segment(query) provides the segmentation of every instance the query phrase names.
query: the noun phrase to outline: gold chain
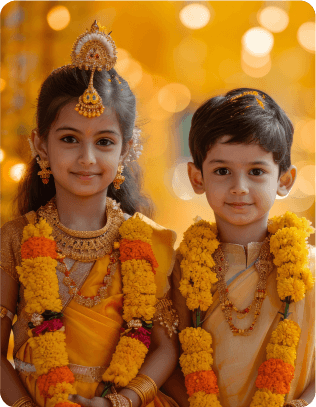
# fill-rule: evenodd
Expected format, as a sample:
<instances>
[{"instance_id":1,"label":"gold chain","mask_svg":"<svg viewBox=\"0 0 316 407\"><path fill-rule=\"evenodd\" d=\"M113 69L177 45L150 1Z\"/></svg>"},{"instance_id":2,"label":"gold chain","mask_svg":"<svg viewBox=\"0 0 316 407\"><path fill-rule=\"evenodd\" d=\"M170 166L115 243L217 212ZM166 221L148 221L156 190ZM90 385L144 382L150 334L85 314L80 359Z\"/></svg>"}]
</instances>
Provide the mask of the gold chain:
<instances>
[{"instance_id":1,"label":"gold chain","mask_svg":"<svg viewBox=\"0 0 316 407\"><path fill-rule=\"evenodd\" d=\"M114 240L119 239L119 228L124 221L123 213L118 204L110 198L107 198L106 213L107 222L104 228L94 231L77 231L69 229L60 223L57 210L55 197L37 211L38 216L46 219L53 229L53 237L56 242L58 250L66 257L83 262L90 262L103 257L111 251Z\"/></svg>"},{"instance_id":2,"label":"gold chain","mask_svg":"<svg viewBox=\"0 0 316 407\"><path fill-rule=\"evenodd\" d=\"M267 278L273 267L269 245L270 241L270 237L267 237L263 243L260 252L259 257L255 264L259 274L259 280L256 289L253 301L249 306L242 310L239 310L228 297L228 289L225 280L225 276L228 270L228 264L224 256L221 246L220 245L214 254L215 266L215 270L218 280L217 290L218 289L221 308L232 332L236 335L249 335L253 330L261 309L266 293ZM254 307L254 319L250 326L245 329L238 329L232 322L232 312L233 310L243 318L249 313L252 307Z\"/></svg>"}]
</instances>

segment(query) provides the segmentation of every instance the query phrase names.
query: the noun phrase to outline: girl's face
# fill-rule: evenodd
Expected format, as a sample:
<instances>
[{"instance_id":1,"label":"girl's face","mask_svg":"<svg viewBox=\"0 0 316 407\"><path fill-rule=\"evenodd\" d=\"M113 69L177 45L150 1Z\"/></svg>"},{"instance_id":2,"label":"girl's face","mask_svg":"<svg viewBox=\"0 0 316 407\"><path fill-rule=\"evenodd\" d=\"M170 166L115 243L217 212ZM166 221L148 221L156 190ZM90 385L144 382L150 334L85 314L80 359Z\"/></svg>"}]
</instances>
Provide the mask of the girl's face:
<instances>
[{"instance_id":1,"label":"girl's face","mask_svg":"<svg viewBox=\"0 0 316 407\"><path fill-rule=\"evenodd\" d=\"M48 159L54 179L57 193L63 190L74 195L85 197L107 192L108 187L115 177L120 162L122 158L123 137L115 111L106 107L104 113L98 117L88 118L80 115L74 110L76 102L68 104L61 109L60 113L50 129L47 142L39 141L40 145L34 141L41 158Z\"/></svg>"}]
</instances>

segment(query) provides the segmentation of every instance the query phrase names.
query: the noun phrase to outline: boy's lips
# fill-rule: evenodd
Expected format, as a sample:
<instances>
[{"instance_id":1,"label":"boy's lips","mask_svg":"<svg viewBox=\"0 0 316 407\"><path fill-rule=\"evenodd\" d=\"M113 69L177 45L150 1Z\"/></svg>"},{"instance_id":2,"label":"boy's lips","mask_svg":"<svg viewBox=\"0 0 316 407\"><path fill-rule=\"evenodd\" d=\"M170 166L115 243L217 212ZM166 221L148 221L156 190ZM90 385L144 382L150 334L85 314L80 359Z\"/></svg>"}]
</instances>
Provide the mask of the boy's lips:
<instances>
[{"instance_id":1,"label":"boy's lips","mask_svg":"<svg viewBox=\"0 0 316 407\"><path fill-rule=\"evenodd\" d=\"M251 205L250 203L240 202L234 202L232 203L227 203L228 205L239 206Z\"/></svg>"}]
</instances>

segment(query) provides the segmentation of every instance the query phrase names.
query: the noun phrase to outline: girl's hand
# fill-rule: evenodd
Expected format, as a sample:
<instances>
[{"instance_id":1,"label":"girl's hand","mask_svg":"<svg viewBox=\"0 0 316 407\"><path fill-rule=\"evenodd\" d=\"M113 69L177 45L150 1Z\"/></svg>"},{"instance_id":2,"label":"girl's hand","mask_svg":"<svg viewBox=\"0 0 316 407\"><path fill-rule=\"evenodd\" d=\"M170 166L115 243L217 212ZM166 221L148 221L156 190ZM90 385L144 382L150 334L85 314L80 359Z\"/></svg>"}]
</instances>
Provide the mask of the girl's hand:
<instances>
[{"instance_id":1,"label":"girl's hand","mask_svg":"<svg viewBox=\"0 0 316 407\"><path fill-rule=\"evenodd\" d=\"M105 388L105 382L103 381L101 381L98 386L95 392L95 397L101 397L102 394Z\"/></svg>"},{"instance_id":2,"label":"girl's hand","mask_svg":"<svg viewBox=\"0 0 316 407\"><path fill-rule=\"evenodd\" d=\"M84 407L112 407L111 403L108 399L99 397L93 397L92 399L88 399L78 395L68 395L68 400L74 403L76 403Z\"/></svg>"}]
</instances>

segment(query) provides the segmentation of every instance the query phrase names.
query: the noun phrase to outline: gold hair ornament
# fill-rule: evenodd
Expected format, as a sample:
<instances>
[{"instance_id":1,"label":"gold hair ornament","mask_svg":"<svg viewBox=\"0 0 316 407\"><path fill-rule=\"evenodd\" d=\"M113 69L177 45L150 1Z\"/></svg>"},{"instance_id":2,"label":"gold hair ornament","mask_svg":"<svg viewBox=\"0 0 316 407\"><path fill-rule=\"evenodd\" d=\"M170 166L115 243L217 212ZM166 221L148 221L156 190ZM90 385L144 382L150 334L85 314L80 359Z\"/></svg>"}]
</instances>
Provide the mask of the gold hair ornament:
<instances>
[{"instance_id":1,"label":"gold hair ornament","mask_svg":"<svg viewBox=\"0 0 316 407\"><path fill-rule=\"evenodd\" d=\"M88 30L83 34L78 37L73 46L71 56L73 67L78 67L79 69L92 70L88 88L85 91L82 96L79 97L79 102L74 109L82 115L89 118L101 115L104 111L104 106L101 98L97 91L93 86L93 78L95 70L101 71L105 69L108 71L113 68L117 60L116 53L116 47L114 42L110 35L103 32L104 27L100 28L96 21L92 25L90 31Z\"/></svg>"},{"instance_id":2,"label":"gold hair ornament","mask_svg":"<svg viewBox=\"0 0 316 407\"><path fill-rule=\"evenodd\" d=\"M248 95L261 96L264 100L265 98L265 96L263 95L258 95L260 94L256 91L247 91L245 92L244 92L231 98L230 101L232 101L238 98ZM265 109L264 106L263 102L258 98L256 96L256 100L259 106L263 109Z\"/></svg>"}]
</instances>

